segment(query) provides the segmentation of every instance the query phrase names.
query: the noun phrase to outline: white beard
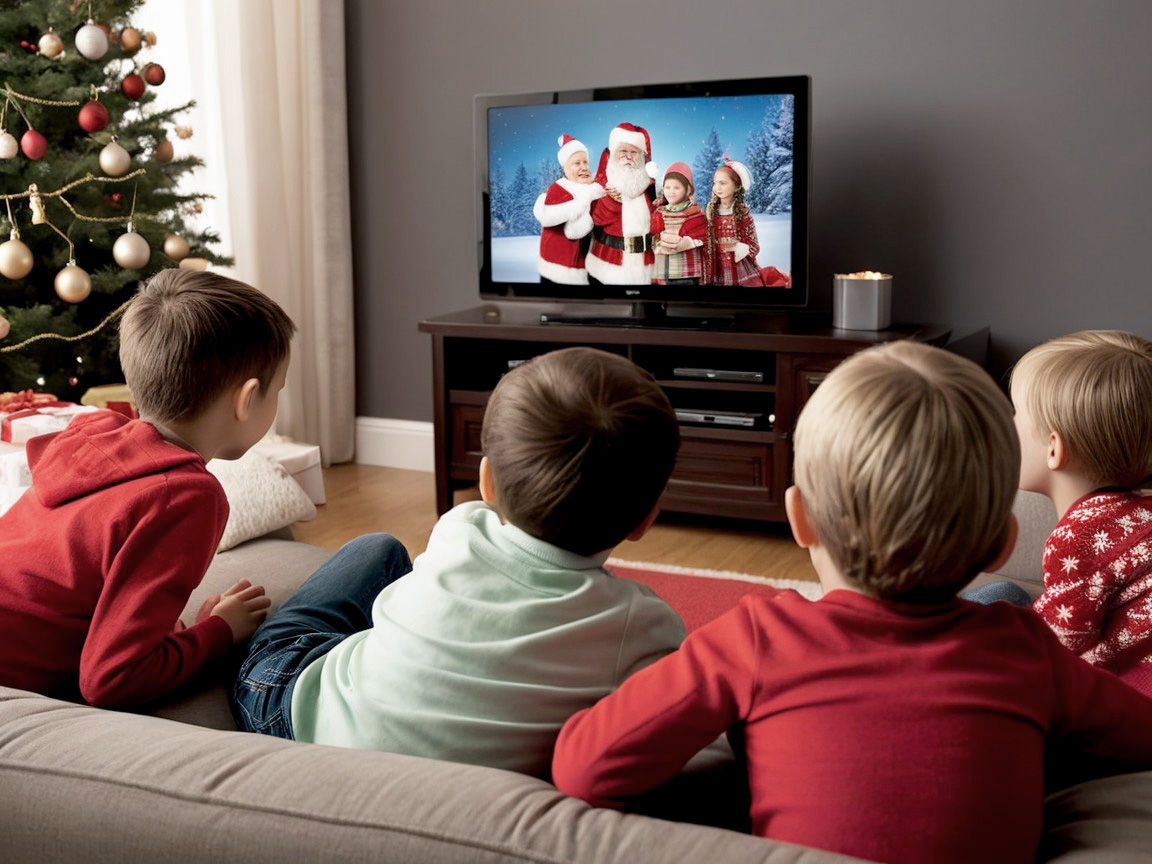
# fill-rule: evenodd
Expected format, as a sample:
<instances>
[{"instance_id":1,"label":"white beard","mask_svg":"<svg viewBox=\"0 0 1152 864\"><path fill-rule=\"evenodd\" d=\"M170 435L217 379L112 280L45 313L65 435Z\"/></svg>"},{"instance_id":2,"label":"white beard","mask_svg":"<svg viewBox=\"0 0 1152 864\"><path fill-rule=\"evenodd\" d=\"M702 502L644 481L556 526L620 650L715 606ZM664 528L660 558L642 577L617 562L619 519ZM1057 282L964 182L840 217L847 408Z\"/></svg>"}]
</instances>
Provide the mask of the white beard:
<instances>
[{"instance_id":1,"label":"white beard","mask_svg":"<svg viewBox=\"0 0 1152 864\"><path fill-rule=\"evenodd\" d=\"M624 199L635 198L643 194L649 184L650 180L643 165L632 167L622 164L618 160L612 159L608 164L606 169L608 185L615 188Z\"/></svg>"}]
</instances>

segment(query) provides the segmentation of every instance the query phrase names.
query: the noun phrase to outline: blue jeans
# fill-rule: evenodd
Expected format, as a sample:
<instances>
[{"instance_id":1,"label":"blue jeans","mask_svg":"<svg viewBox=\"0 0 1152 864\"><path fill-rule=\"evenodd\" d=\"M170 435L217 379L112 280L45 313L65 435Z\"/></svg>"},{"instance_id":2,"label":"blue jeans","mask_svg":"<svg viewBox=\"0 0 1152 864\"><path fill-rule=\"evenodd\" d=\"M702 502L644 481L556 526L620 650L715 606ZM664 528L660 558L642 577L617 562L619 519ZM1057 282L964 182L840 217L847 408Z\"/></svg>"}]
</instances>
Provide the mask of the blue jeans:
<instances>
[{"instance_id":1,"label":"blue jeans","mask_svg":"<svg viewBox=\"0 0 1152 864\"><path fill-rule=\"evenodd\" d=\"M411 570L411 562L405 546L388 534L367 534L350 541L323 564L255 631L236 679L230 701L233 717L242 730L293 739L290 712L292 693L297 678L307 665L325 654L349 636L372 627L371 610L376 596L388 585Z\"/></svg>"},{"instance_id":2,"label":"blue jeans","mask_svg":"<svg viewBox=\"0 0 1152 864\"><path fill-rule=\"evenodd\" d=\"M1018 606L1030 606L1033 598L1023 589L1014 583L1006 581L986 582L979 586L965 590L959 594L960 598L986 605L1000 601L1008 602Z\"/></svg>"}]
</instances>

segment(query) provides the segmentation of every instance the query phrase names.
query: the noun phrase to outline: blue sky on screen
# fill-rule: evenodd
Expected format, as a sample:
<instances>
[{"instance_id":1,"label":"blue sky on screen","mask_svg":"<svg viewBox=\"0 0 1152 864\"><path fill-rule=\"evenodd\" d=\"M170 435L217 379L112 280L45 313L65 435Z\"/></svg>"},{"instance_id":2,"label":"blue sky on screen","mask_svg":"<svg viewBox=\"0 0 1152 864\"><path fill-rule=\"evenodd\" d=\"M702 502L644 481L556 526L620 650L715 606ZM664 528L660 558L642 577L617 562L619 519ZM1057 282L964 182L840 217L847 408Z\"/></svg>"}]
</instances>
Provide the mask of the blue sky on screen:
<instances>
[{"instance_id":1,"label":"blue sky on screen","mask_svg":"<svg viewBox=\"0 0 1152 864\"><path fill-rule=\"evenodd\" d=\"M556 160L557 138L562 134L571 134L588 146L593 173L613 127L624 121L647 128L653 149L652 159L663 169L673 162L682 161L692 164L712 129L717 131L724 151L733 159L744 160L749 134L761 124L768 112L774 119L784 95L767 95L645 99L509 107L489 109L489 157L492 170L499 165L508 178L522 161L531 173L541 160Z\"/></svg>"}]
</instances>

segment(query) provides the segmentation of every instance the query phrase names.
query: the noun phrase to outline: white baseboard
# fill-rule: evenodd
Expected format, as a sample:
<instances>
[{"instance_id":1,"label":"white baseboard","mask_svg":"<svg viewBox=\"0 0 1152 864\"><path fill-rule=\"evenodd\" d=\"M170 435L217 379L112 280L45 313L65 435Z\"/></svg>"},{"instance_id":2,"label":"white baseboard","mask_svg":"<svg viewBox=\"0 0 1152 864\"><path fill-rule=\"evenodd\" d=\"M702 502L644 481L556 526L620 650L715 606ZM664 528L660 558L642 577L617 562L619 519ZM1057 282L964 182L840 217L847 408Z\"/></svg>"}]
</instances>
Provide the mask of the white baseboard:
<instances>
[{"instance_id":1,"label":"white baseboard","mask_svg":"<svg viewBox=\"0 0 1152 864\"><path fill-rule=\"evenodd\" d=\"M414 421L367 417L357 417L355 423L355 462L362 464L434 472L434 436L433 423Z\"/></svg>"}]
</instances>

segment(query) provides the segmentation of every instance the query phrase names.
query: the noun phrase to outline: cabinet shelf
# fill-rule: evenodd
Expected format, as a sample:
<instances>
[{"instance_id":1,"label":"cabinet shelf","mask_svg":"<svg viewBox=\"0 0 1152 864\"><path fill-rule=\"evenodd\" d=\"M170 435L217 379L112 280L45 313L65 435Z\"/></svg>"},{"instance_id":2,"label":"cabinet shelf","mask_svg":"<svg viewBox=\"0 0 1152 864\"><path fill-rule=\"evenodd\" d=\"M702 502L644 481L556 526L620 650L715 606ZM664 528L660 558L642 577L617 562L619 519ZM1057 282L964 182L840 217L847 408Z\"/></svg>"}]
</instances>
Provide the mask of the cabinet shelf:
<instances>
[{"instance_id":1,"label":"cabinet shelf","mask_svg":"<svg viewBox=\"0 0 1152 864\"><path fill-rule=\"evenodd\" d=\"M538 313L513 306L477 308L421 321L418 328L433 338L434 421L437 509L440 514L452 507L454 491L476 485L481 452L480 432L488 396L502 376L518 363L559 348L582 344L623 355L651 373L676 409L710 415L754 416L753 426L681 421L681 447L673 475L660 503L663 509L704 515L768 521L784 521L783 493L791 478L791 433L800 410L823 376L846 357L873 344L905 338L943 345L949 330L929 325L896 325L882 332L831 329L824 315L748 316L721 330L693 330L585 325L540 325Z\"/></svg>"}]
</instances>

